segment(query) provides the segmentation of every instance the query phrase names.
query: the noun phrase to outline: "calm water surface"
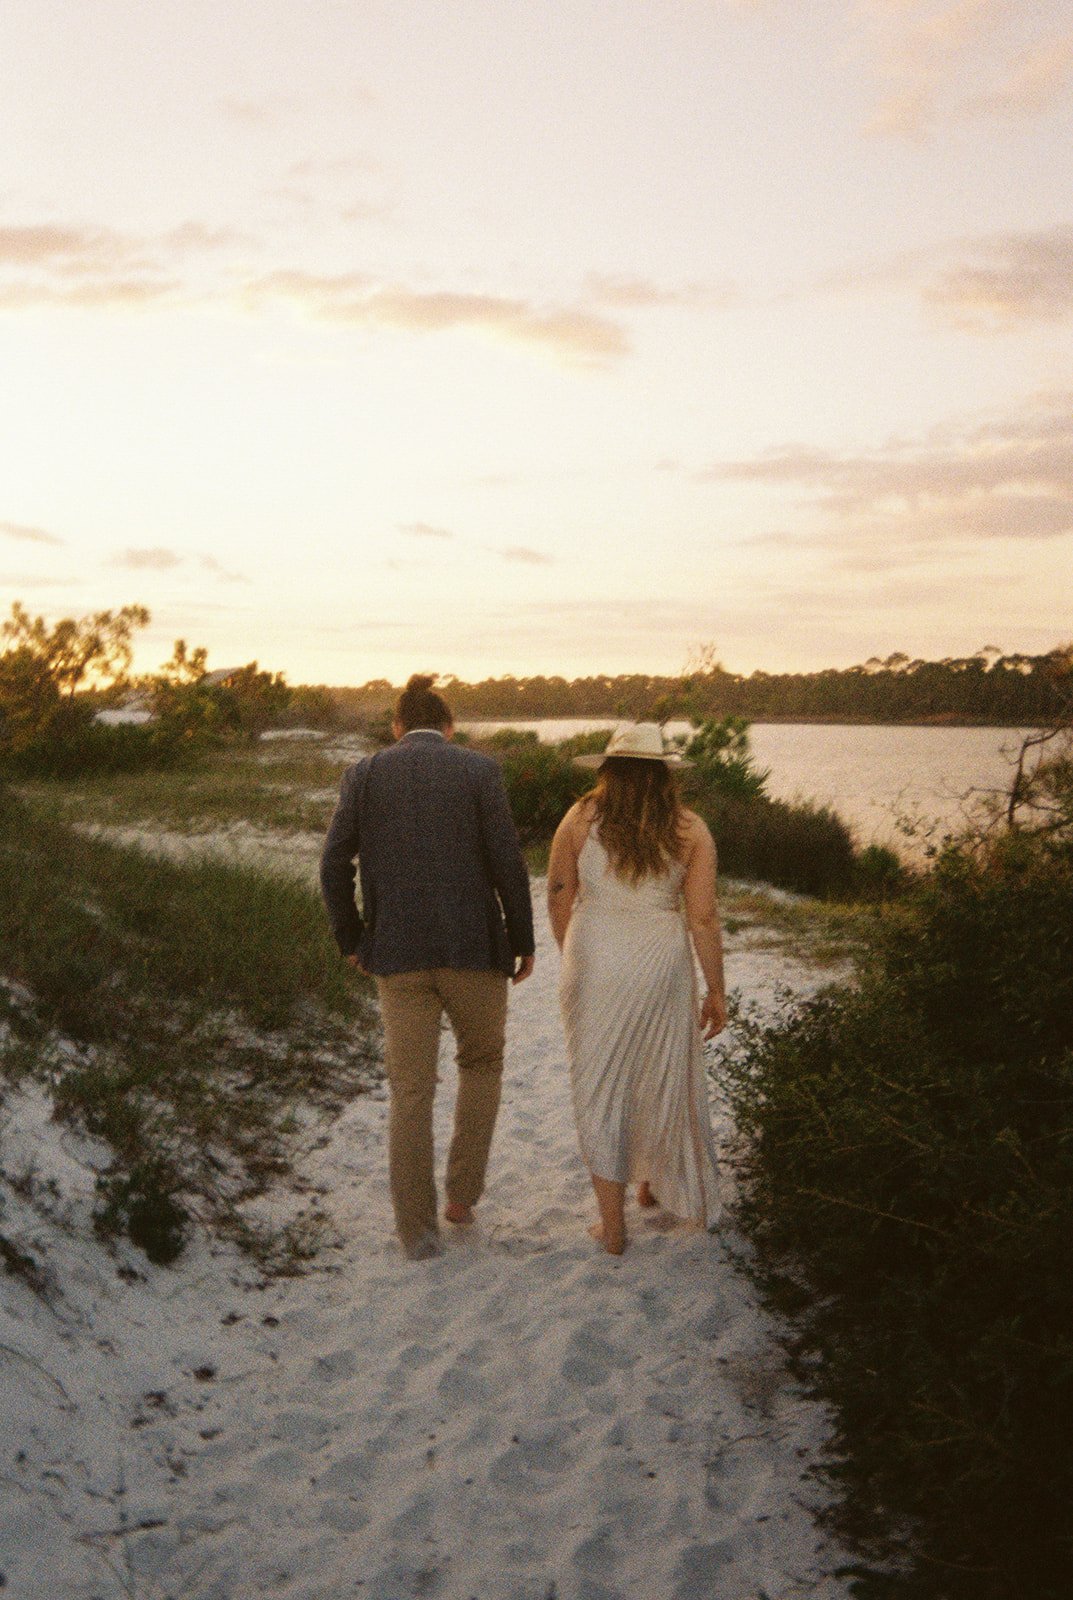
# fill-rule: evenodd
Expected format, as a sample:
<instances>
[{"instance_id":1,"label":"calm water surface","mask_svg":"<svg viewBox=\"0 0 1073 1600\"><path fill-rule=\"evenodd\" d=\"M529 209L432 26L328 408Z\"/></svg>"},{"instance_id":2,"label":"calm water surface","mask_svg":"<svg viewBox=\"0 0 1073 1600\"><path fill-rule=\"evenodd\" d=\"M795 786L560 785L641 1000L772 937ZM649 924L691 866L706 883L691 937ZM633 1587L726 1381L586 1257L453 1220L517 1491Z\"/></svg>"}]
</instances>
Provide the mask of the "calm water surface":
<instances>
[{"instance_id":1,"label":"calm water surface","mask_svg":"<svg viewBox=\"0 0 1073 1600\"><path fill-rule=\"evenodd\" d=\"M768 792L778 799L808 799L830 804L850 823L861 842L884 842L911 856L918 848L899 831L897 819L905 817L943 831L963 821L967 796L982 789L1005 788L1010 765L1008 756L1019 746L1020 730L1010 729L754 723L749 733L757 765L769 769ZM490 722L460 724L476 734L511 726L532 727L543 741L553 742L584 730L614 727L614 720L572 719L514 724ZM667 731L686 734L689 724L671 722Z\"/></svg>"}]
</instances>

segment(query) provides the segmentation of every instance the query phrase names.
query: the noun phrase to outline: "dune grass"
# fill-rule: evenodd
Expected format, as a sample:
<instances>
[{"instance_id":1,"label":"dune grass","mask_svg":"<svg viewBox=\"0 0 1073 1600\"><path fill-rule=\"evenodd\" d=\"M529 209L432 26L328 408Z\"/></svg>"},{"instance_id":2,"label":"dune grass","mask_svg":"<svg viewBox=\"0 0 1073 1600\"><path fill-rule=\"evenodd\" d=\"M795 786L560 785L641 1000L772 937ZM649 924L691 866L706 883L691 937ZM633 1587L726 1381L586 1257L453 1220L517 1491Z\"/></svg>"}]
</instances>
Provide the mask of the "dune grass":
<instances>
[{"instance_id":1,"label":"dune grass","mask_svg":"<svg viewBox=\"0 0 1073 1600\"><path fill-rule=\"evenodd\" d=\"M291 877L208 858L179 864L85 836L53 811L0 791L0 974L0 1013L9 1026L2 1066L10 1076L28 1071L50 1083L57 1111L104 1138L115 1154L115 1169L102 1184L101 1224L127 1227L157 1260L176 1255L191 1208L241 1236L241 1204L287 1168L293 1135L314 1109L334 1107L378 1081L368 989L337 958L316 892Z\"/></svg>"},{"instance_id":2,"label":"dune grass","mask_svg":"<svg viewBox=\"0 0 1073 1600\"><path fill-rule=\"evenodd\" d=\"M106 825L153 824L177 831L200 833L240 822L286 831L325 831L330 818L345 760L333 758L319 742L311 748L269 746L233 747L206 751L189 765L93 776L63 782L42 780L20 782L19 792L72 818Z\"/></svg>"}]
</instances>

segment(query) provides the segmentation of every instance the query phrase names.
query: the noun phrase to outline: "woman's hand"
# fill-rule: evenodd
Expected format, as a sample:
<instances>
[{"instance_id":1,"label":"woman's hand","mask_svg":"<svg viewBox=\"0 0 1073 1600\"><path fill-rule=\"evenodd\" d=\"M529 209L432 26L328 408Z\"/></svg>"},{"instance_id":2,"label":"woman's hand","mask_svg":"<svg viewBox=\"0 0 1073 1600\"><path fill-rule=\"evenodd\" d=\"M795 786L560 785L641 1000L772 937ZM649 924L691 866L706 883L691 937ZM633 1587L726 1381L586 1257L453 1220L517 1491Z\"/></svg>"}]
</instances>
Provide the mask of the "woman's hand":
<instances>
[{"instance_id":1,"label":"woman's hand","mask_svg":"<svg viewBox=\"0 0 1073 1600\"><path fill-rule=\"evenodd\" d=\"M723 1031L727 1023L727 1006L725 995L709 990L702 1001L699 1021L705 1040L710 1040Z\"/></svg>"}]
</instances>

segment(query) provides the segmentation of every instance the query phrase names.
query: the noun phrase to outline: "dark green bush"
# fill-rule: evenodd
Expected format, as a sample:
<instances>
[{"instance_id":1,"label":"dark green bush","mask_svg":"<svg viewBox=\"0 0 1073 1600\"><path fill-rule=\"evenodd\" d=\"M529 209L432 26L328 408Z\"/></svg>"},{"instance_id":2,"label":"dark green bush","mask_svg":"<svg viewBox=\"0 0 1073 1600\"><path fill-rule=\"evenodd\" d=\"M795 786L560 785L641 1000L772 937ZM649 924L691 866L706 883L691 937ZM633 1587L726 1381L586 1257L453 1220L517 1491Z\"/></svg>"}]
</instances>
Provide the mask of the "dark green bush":
<instances>
[{"instance_id":1,"label":"dark green bush","mask_svg":"<svg viewBox=\"0 0 1073 1600\"><path fill-rule=\"evenodd\" d=\"M743 1222L756 1240L769 1289L785 1288L814 1380L836 1407L847 1526L878 1539L898 1525L911 1530L912 1571L883 1590L971 1600L1067 1600L1073 1581L1073 913L1073 853L1015 837L981 857L953 850L881 920L857 981L802 1005L771 1029L746 1028L726 1070L744 1149Z\"/></svg>"},{"instance_id":2,"label":"dark green bush","mask_svg":"<svg viewBox=\"0 0 1073 1600\"><path fill-rule=\"evenodd\" d=\"M871 844L860 850L855 857L853 875L853 886L856 896L866 901L886 901L901 892L908 882L909 872L895 851L885 846Z\"/></svg>"},{"instance_id":3,"label":"dark green bush","mask_svg":"<svg viewBox=\"0 0 1073 1600\"><path fill-rule=\"evenodd\" d=\"M481 741L484 747L493 752L515 750L521 747L529 748L540 743L538 733L531 729L504 727L487 734Z\"/></svg>"},{"instance_id":4,"label":"dark green bush","mask_svg":"<svg viewBox=\"0 0 1073 1600\"><path fill-rule=\"evenodd\" d=\"M764 797L748 799L727 795L692 781L686 787L686 800L706 819L716 841L721 871L730 876L758 880L816 897L836 897L852 893L856 861L853 842L848 826L829 807L806 803L791 803Z\"/></svg>"},{"instance_id":5,"label":"dark green bush","mask_svg":"<svg viewBox=\"0 0 1073 1600\"><path fill-rule=\"evenodd\" d=\"M749 724L743 717L728 716L724 718L692 718L693 733L683 742L683 755L695 765L695 776L708 790L725 797L746 801L765 798L769 771L756 768L749 743Z\"/></svg>"},{"instance_id":6,"label":"dark green bush","mask_svg":"<svg viewBox=\"0 0 1073 1600\"><path fill-rule=\"evenodd\" d=\"M606 728L579 732L557 742L555 747L564 758L572 758L579 755L602 754L605 750L610 737L610 731Z\"/></svg>"},{"instance_id":7,"label":"dark green bush","mask_svg":"<svg viewBox=\"0 0 1073 1600\"><path fill-rule=\"evenodd\" d=\"M570 806L592 787L594 774L576 766L555 747L534 741L510 745L500 756L501 769L513 816L523 844L549 838Z\"/></svg>"},{"instance_id":8,"label":"dark green bush","mask_svg":"<svg viewBox=\"0 0 1073 1600\"><path fill-rule=\"evenodd\" d=\"M137 771L146 768L172 766L186 754L182 737L172 737L167 729L155 724L99 724L86 717L74 717L63 728L53 727L41 737L0 759L0 770L14 777L40 777L62 779Z\"/></svg>"}]
</instances>

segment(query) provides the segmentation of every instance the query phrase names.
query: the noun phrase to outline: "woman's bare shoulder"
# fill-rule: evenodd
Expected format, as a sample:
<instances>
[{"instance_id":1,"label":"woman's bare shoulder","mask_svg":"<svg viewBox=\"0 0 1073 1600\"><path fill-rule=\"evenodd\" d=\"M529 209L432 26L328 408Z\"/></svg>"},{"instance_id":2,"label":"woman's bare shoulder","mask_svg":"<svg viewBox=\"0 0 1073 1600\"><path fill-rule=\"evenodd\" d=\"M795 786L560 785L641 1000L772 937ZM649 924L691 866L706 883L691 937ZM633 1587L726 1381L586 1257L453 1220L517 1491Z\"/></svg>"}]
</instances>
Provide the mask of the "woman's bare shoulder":
<instances>
[{"instance_id":1,"label":"woman's bare shoulder","mask_svg":"<svg viewBox=\"0 0 1073 1600\"><path fill-rule=\"evenodd\" d=\"M681 828L684 841L687 850L691 850L699 844L714 844L710 830L702 817L687 807L681 807Z\"/></svg>"},{"instance_id":2,"label":"woman's bare shoulder","mask_svg":"<svg viewBox=\"0 0 1073 1600\"><path fill-rule=\"evenodd\" d=\"M595 807L591 797L586 796L574 803L564 815L559 825L559 830L581 840L590 827L595 815Z\"/></svg>"}]
</instances>

